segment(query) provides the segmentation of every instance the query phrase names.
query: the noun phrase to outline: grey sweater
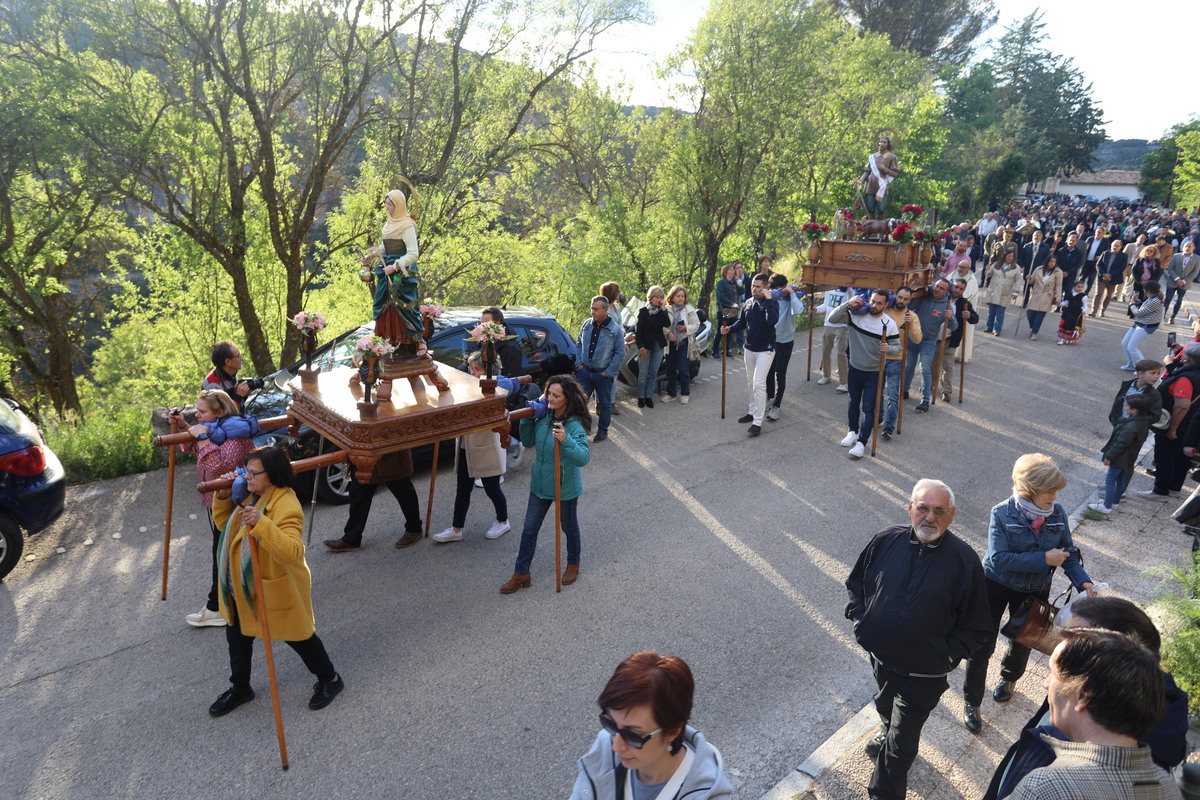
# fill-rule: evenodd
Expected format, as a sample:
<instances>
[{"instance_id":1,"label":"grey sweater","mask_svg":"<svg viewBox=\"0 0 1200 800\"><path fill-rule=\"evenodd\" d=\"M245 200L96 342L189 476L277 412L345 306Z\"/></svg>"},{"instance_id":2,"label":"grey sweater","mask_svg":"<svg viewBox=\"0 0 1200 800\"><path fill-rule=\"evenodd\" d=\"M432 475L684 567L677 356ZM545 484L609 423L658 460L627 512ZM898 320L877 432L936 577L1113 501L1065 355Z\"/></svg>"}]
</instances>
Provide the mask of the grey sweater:
<instances>
[{"instance_id":1,"label":"grey sweater","mask_svg":"<svg viewBox=\"0 0 1200 800\"><path fill-rule=\"evenodd\" d=\"M829 321L835 323L844 323L848 325L848 352L850 366L861 371L873 371L879 369L880 359L880 342L883 337L887 338L889 355L896 355L900 353L899 331L894 321L885 314L875 317L869 313L857 314L850 313L849 301L837 307L829 316Z\"/></svg>"}]
</instances>

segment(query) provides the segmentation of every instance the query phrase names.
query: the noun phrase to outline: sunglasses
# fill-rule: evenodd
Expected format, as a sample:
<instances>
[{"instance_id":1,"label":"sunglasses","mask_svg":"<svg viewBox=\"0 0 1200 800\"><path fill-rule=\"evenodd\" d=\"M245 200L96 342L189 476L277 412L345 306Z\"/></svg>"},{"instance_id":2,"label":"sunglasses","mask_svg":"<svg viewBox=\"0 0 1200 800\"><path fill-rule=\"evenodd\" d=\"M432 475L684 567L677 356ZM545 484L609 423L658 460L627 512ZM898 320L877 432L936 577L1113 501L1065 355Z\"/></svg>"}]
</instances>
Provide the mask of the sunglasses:
<instances>
[{"instance_id":1,"label":"sunglasses","mask_svg":"<svg viewBox=\"0 0 1200 800\"><path fill-rule=\"evenodd\" d=\"M632 749L639 750L651 739L656 735L662 732L662 727L647 735L640 735L627 729L618 727L616 723L606 712L601 712L599 716L602 727L612 735L620 735L624 742Z\"/></svg>"}]
</instances>

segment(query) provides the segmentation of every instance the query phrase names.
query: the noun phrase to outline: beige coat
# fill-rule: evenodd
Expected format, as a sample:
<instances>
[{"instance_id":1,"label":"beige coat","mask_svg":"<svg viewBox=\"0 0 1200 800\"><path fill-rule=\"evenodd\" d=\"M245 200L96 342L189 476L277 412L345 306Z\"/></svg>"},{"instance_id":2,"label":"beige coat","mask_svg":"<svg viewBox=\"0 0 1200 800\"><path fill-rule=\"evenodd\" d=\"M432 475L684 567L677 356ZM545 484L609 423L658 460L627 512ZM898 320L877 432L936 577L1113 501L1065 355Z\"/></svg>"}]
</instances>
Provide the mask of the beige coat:
<instances>
[{"instance_id":1,"label":"beige coat","mask_svg":"<svg viewBox=\"0 0 1200 800\"><path fill-rule=\"evenodd\" d=\"M1049 312L1053 310L1062 296L1062 271L1056 268L1048 276L1044 267L1039 267L1031 272L1029 278L1030 290L1028 310L1033 311Z\"/></svg>"},{"instance_id":2,"label":"beige coat","mask_svg":"<svg viewBox=\"0 0 1200 800\"><path fill-rule=\"evenodd\" d=\"M984 301L989 304L1007 305L1011 302L1012 294L1023 294L1024 284L1021 267L1014 265L1006 271L1002 270L999 264L995 264L988 268L985 280L988 284L984 292Z\"/></svg>"},{"instance_id":3,"label":"beige coat","mask_svg":"<svg viewBox=\"0 0 1200 800\"><path fill-rule=\"evenodd\" d=\"M500 435L492 431L483 431L460 437L455 452L455 468L458 469L458 460L465 451L467 463L467 472L473 478L495 477L504 474L506 467L504 453L501 446Z\"/></svg>"}]
</instances>

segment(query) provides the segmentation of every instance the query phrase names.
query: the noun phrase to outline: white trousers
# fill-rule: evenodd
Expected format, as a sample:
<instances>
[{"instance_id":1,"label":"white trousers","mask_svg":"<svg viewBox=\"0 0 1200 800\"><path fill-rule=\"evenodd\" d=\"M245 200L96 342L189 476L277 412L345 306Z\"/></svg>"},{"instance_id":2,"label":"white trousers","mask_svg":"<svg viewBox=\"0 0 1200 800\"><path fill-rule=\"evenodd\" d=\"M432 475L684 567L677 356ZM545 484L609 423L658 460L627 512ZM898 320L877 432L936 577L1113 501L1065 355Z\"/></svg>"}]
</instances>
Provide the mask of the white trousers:
<instances>
[{"instance_id":1,"label":"white trousers","mask_svg":"<svg viewBox=\"0 0 1200 800\"><path fill-rule=\"evenodd\" d=\"M756 352L745 348L744 355L749 394L749 407L748 412L753 418L753 424L761 426L763 422L766 409L766 385L767 375L775 355L774 351Z\"/></svg>"}]
</instances>

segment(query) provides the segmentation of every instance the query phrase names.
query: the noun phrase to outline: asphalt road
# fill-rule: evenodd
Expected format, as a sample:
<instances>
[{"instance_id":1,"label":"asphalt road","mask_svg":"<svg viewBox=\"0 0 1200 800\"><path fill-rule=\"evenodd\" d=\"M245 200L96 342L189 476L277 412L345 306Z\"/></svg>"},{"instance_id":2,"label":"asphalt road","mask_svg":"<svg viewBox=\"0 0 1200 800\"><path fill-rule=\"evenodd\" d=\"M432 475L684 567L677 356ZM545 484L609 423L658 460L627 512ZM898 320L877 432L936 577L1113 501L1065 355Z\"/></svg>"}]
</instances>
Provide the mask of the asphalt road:
<instances>
[{"instance_id":1,"label":"asphalt road","mask_svg":"<svg viewBox=\"0 0 1200 800\"><path fill-rule=\"evenodd\" d=\"M1108 433L1107 411L1117 383L1124 315L1093 321L1079 346L1055 347L1051 317L1039 343L1013 337L1014 313L1004 338L977 335L964 404L937 405L929 415L906 410L902 437L880 444L879 457L850 461L837 441L845 434L846 396L804 380L807 336L798 341L782 417L754 440L734 421L745 409L744 372L729 372L727 420L719 419L719 365L706 360L691 405L665 404L640 413L626 389L608 442L593 447L580 506L583 534L582 574L578 583L554 594L552 525L544 530L529 589L504 597L496 589L512 572L528 486L528 463L514 469L504 485L515 530L494 542L483 539L491 504L476 491L464 542L394 549L402 523L392 497L381 491L360 552L330 554L319 541L340 531L346 508L318 505L310 561L318 629L348 689L323 712L306 709L312 679L288 647L275 648L291 768L280 771L261 647L255 661L256 700L215 721L205 709L227 685L228 664L222 630L189 628L182 616L201 607L207 588L210 543L190 466L179 473L168 601L158 600L166 471L72 488L64 520L29 542L25 561L0 586L0 794L12 798L272 797L421 798L565 797L597 729L595 699L617 662L636 650L651 647L686 658L698 679L693 722L721 749L739 797L757 798L862 707L874 690L867 663L843 617L843 580L869 536L903 520L908 491L919 476L944 479L957 491L959 510L953 529L984 552L987 510L1009 494L1012 460L1035 449L1055 456L1072 480L1059 499L1072 509L1103 479L1097 452ZM454 476L448 467L439 472L433 531L449 525ZM1163 352L1162 332L1147 341L1147 355ZM428 473L415 480L424 501Z\"/></svg>"}]
</instances>

